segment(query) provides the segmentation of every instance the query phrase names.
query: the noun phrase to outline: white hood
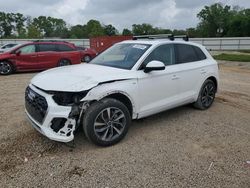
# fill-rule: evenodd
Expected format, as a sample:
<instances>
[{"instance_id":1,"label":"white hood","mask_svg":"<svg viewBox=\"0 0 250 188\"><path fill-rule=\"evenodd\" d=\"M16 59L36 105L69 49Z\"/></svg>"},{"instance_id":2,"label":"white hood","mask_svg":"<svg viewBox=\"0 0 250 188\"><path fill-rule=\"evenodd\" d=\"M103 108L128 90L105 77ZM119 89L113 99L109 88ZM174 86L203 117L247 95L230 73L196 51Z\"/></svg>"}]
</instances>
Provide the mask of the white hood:
<instances>
[{"instance_id":1,"label":"white hood","mask_svg":"<svg viewBox=\"0 0 250 188\"><path fill-rule=\"evenodd\" d=\"M131 79L135 78L135 73L134 71L115 68L110 67L91 64L85 64L67 66L53 69L43 72L35 76L31 81L32 84L44 90L51 91L58 91L77 92L91 89L100 83L114 80Z\"/></svg>"}]
</instances>

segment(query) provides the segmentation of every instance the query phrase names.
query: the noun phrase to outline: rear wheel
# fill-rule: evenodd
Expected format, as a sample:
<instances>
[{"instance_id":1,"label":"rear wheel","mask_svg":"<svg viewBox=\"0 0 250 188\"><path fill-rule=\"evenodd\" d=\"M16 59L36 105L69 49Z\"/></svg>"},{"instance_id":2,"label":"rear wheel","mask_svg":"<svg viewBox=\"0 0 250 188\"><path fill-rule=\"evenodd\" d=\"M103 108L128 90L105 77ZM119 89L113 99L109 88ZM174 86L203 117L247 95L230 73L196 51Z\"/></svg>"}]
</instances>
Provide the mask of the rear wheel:
<instances>
[{"instance_id":1,"label":"rear wheel","mask_svg":"<svg viewBox=\"0 0 250 188\"><path fill-rule=\"evenodd\" d=\"M216 91L216 87L214 82L211 80L206 80L203 84L199 94L199 96L197 100L194 104L194 108L195 107L202 110L208 109L212 104L214 100Z\"/></svg>"},{"instance_id":2,"label":"rear wheel","mask_svg":"<svg viewBox=\"0 0 250 188\"><path fill-rule=\"evenodd\" d=\"M8 75L14 72L14 70L13 66L10 62L6 61L2 61L1 63L0 61L0 74L3 75Z\"/></svg>"},{"instance_id":3,"label":"rear wheel","mask_svg":"<svg viewBox=\"0 0 250 188\"><path fill-rule=\"evenodd\" d=\"M61 59L58 64L59 68L61 66L67 66L71 64L71 61L67 59Z\"/></svg>"},{"instance_id":4,"label":"rear wheel","mask_svg":"<svg viewBox=\"0 0 250 188\"><path fill-rule=\"evenodd\" d=\"M130 114L127 108L124 104L117 100L109 98L106 98L91 105L84 115L83 123L83 127L85 134L90 141L97 145L104 146L109 146L117 143L124 138L127 133L131 120Z\"/></svg>"}]
</instances>

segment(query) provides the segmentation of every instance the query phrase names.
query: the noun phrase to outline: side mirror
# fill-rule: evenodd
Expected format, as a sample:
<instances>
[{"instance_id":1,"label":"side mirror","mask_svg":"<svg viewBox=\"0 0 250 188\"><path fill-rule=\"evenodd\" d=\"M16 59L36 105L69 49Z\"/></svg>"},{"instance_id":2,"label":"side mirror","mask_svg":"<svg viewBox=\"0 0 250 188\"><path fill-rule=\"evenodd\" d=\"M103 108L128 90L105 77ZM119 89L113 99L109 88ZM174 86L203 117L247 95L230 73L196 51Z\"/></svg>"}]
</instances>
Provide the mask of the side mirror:
<instances>
[{"instance_id":1,"label":"side mirror","mask_svg":"<svg viewBox=\"0 0 250 188\"><path fill-rule=\"evenodd\" d=\"M165 70L165 66L164 63L160 62L162 61L158 61L152 60L154 61L151 61L148 63L144 69L145 74L146 73L150 73L148 72L154 71Z\"/></svg>"},{"instance_id":2,"label":"side mirror","mask_svg":"<svg viewBox=\"0 0 250 188\"><path fill-rule=\"evenodd\" d=\"M20 52L22 51L18 50L14 53L18 56L22 53Z\"/></svg>"}]
</instances>

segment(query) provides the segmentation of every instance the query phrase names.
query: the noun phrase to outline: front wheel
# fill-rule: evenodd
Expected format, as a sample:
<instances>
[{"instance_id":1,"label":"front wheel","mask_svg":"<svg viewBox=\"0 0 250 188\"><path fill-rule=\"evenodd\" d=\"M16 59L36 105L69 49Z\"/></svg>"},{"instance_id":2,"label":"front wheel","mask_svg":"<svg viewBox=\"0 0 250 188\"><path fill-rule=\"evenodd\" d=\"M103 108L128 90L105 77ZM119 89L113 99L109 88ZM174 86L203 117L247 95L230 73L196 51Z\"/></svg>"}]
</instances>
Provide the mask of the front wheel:
<instances>
[{"instance_id":1,"label":"front wheel","mask_svg":"<svg viewBox=\"0 0 250 188\"><path fill-rule=\"evenodd\" d=\"M85 134L90 141L97 145L102 146L108 146L113 145L117 143L124 138L128 131L131 120L130 114L127 108L124 104L117 100L109 98L107 98L100 101L96 102L89 107L84 116L83 123L83 127Z\"/></svg>"},{"instance_id":2,"label":"front wheel","mask_svg":"<svg viewBox=\"0 0 250 188\"><path fill-rule=\"evenodd\" d=\"M194 108L195 107L202 110L208 109L212 104L214 100L216 91L216 87L214 82L211 80L206 80L203 84L201 89L197 100L194 104Z\"/></svg>"},{"instance_id":3,"label":"front wheel","mask_svg":"<svg viewBox=\"0 0 250 188\"><path fill-rule=\"evenodd\" d=\"M83 59L83 62L87 62L87 63L91 61L91 57L89 55L85 55Z\"/></svg>"},{"instance_id":4,"label":"front wheel","mask_svg":"<svg viewBox=\"0 0 250 188\"><path fill-rule=\"evenodd\" d=\"M0 61L0 74L3 75L8 75L14 72L14 70L13 66L10 62L6 61L2 61L1 63Z\"/></svg>"}]
</instances>

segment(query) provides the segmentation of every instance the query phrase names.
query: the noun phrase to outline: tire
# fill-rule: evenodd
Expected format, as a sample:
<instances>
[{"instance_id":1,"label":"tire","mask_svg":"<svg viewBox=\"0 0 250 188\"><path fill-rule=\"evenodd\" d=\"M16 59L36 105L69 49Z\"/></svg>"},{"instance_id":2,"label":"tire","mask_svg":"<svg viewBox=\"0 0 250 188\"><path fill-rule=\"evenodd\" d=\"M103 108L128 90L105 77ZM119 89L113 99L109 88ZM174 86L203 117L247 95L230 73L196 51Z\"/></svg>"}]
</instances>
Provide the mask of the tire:
<instances>
[{"instance_id":1,"label":"tire","mask_svg":"<svg viewBox=\"0 0 250 188\"><path fill-rule=\"evenodd\" d=\"M0 61L0 75L8 75L13 73L14 72L14 68L12 64L10 62L6 61L2 61L1 63Z\"/></svg>"},{"instance_id":2,"label":"tire","mask_svg":"<svg viewBox=\"0 0 250 188\"><path fill-rule=\"evenodd\" d=\"M87 55L85 55L83 59L83 62L85 62L89 63L91 60L91 56Z\"/></svg>"},{"instance_id":3,"label":"tire","mask_svg":"<svg viewBox=\"0 0 250 188\"><path fill-rule=\"evenodd\" d=\"M109 146L113 145L117 143L124 138L128 131L131 121L131 117L129 111L125 105L119 101L115 99L109 98L104 99L96 102L91 105L87 110L83 118L83 129L86 136L90 141L99 146Z\"/></svg>"},{"instance_id":4,"label":"tire","mask_svg":"<svg viewBox=\"0 0 250 188\"><path fill-rule=\"evenodd\" d=\"M199 93L199 95L197 101L192 105L196 108L201 110L205 110L209 108L213 103L214 99L215 99L216 89L215 83L211 80L207 79L203 84Z\"/></svg>"},{"instance_id":5,"label":"tire","mask_svg":"<svg viewBox=\"0 0 250 188\"><path fill-rule=\"evenodd\" d=\"M71 65L71 61L67 59L61 59L58 64L58 67Z\"/></svg>"}]
</instances>

